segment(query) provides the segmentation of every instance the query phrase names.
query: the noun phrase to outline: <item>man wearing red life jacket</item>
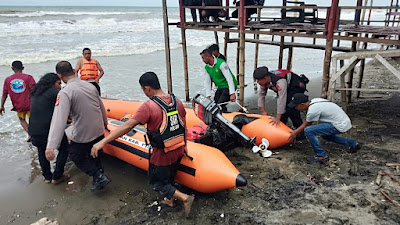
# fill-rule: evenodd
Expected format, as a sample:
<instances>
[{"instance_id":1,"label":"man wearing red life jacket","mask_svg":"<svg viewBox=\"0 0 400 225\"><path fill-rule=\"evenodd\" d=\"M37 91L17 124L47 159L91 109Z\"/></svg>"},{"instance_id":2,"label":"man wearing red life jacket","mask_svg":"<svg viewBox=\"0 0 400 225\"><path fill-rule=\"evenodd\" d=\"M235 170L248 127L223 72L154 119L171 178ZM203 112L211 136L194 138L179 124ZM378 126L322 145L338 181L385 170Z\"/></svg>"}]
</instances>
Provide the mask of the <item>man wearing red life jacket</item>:
<instances>
[{"instance_id":1,"label":"man wearing red life jacket","mask_svg":"<svg viewBox=\"0 0 400 225\"><path fill-rule=\"evenodd\" d=\"M290 118L294 127L297 128L302 124L302 120L300 116L300 112L294 109L287 106L291 100L294 94L299 93L304 93L306 90L306 84L308 83L308 79L304 75L300 76L288 70L283 70L279 69L270 72L266 66L257 68L254 72L253 77L258 81L256 82L260 85L260 89L258 95L258 105L260 108L262 115L269 115L264 106L265 104L265 98L268 89L272 89L276 92L278 96L277 103L277 114L273 121L274 124L278 125L280 121L286 124L289 117Z\"/></svg>"},{"instance_id":2,"label":"man wearing red life jacket","mask_svg":"<svg viewBox=\"0 0 400 225\"><path fill-rule=\"evenodd\" d=\"M80 78L87 81L91 83L95 86L98 91L100 96L101 90L100 92L100 87L98 84L100 79L104 74L104 72L102 68L97 60L91 58L91 50L88 48L84 48L82 53L84 58L78 61L75 70L75 75L78 76L80 70Z\"/></svg>"},{"instance_id":3,"label":"man wearing red life jacket","mask_svg":"<svg viewBox=\"0 0 400 225\"><path fill-rule=\"evenodd\" d=\"M150 99L141 105L134 115L117 129L109 135L94 145L90 154L94 157L98 157L98 151L102 149L104 145L127 133L138 124L147 124L147 133L152 147L151 151L148 175L149 183L152 189L159 192L166 198L161 202L172 207L174 206L174 199L178 199L183 202L185 214L188 216L190 212L194 197L183 193L176 189L174 185L174 178L181 160L186 148L185 125L185 121L186 111L181 101L172 94L163 93L157 75L152 72L147 72L140 77L139 82L143 91Z\"/></svg>"}]
</instances>

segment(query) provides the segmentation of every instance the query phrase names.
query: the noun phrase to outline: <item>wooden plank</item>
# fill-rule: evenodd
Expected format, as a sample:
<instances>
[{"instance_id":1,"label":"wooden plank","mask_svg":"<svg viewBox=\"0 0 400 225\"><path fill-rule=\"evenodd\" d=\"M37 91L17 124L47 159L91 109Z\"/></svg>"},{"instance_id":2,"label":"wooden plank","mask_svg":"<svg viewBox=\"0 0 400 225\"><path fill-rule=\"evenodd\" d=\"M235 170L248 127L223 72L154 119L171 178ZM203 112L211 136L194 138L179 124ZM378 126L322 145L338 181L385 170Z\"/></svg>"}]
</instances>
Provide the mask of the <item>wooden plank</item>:
<instances>
[{"instance_id":1,"label":"wooden plank","mask_svg":"<svg viewBox=\"0 0 400 225\"><path fill-rule=\"evenodd\" d=\"M400 90L396 89L374 89L370 88L372 89L364 88L336 88L336 91L349 90L355 91L372 92L400 92Z\"/></svg>"},{"instance_id":2,"label":"wooden plank","mask_svg":"<svg viewBox=\"0 0 400 225\"><path fill-rule=\"evenodd\" d=\"M381 56L381 55L378 54L374 57L379 61L391 72L399 79L400 79L400 72L396 69Z\"/></svg>"},{"instance_id":3,"label":"wooden plank","mask_svg":"<svg viewBox=\"0 0 400 225\"><path fill-rule=\"evenodd\" d=\"M334 36L333 39L338 40L358 41L363 42L375 43L379 43L389 45L400 45L400 40L381 39L375 38L356 37L354 37L338 36ZM365 33L369 33L367 32L362 32Z\"/></svg>"},{"instance_id":4,"label":"wooden plank","mask_svg":"<svg viewBox=\"0 0 400 225\"><path fill-rule=\"evenodd\" d=\"M340 86L341 88L345 88L346 87L345 84L345 79L346 73L344 73L344 74L340 76ZM345 102L345 91L341 91L341 101L344 102ZM340 60L340 68L343 68L344 66L344 60Z\"/></svg>"},{"instance_id":5,"label":"wooden plank","mask_svg":"<svg viewBox=\"0 0 400 225\"><path fill-rule=\"evenodd\" d=\"M349 61L348 64L344 65L338 72L331 77L331 79L335 80L340 76L344 74L346 74L359 62L359 58L358 60L357 56L353 56Z\"/></svg>"},{"instance_id":6,"label":"wooden plank","mask_svg":"<svg viewBox=\"0 0 400 225\"><path fill-rule=\"evenodd\" d=\"M305 48L314 49L325 50L326 46L324 45L319 45L303 43L298 43L286 42L283 44L287 47L292 47ZM247 38L246 41L246 42L255 43L266 44L271 45L280 46L280 42L274 41L265 40L251 39ZM333 47L333 50L336 51L346 52L350 52L351 49L347 47ZM231 38L233 39L229 39L229 43L239 42L239 39L237 38Z\"/></svg>"},{"instance_id":7,"label":"wooden plank","mask_svg":"<svg viewBox=\"0 0 400 225\"><path fill-rule=\"evenodd\" d=\"M338 60L350 59L351 58L354 56L356 56L360 59L371 58L375 57L376 54L378 54L385 58L392 57L400 57L400 50L385 50L381 51L360 51L347 53L343 53L337 54L331 58L335 58Z\"/></svg>"},{"instance_id":8,"label":"wooden plank","mask_svg":"<svg viewBox=\"0 0 400 225\"><path fill-rule=\"evenodd\" d=\"M336 81L334 81L331 79L330 78L330 82L328 94L328 100L333 101L335 96L336 85ZM332 61L332 70L331 74L335 74L337 71L337 60L333 60L335 61Z\"/></svg>"}]
</instances>

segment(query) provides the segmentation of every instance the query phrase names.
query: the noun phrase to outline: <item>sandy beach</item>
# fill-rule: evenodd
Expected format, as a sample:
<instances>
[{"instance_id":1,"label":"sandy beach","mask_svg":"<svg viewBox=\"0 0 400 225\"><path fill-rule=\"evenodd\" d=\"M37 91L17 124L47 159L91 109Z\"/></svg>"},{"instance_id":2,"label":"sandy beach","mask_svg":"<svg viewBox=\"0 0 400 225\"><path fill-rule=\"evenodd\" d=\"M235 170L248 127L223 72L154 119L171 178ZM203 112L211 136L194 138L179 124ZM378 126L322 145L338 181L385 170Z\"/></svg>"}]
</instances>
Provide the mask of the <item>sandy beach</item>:
<instances>
[{"instance_id":1,"label":"sandy beach","mask_svg":"<svg viewBox=\"0 0 400 225\"><path fill-rule=\"evenodd\" d=\"M377 173L383 171L392 174L397 181L399 173L395 167L388 167L385 163L399 163L400 155L398 148L400 133L400 117L396 109L400 108L400 96L384 93L371 95L361 94L367 100L359 99L348 106L348 113L353 123L353 128L344 136L352 138L364 144L362 150L355 154L348 154L338 145L323 142L331 159L327 166L306 164L306 158L312 155L312 149L306 141L300 141L274 150L274 158L263 158L244 148L236 148L225 153L238 169L248 180L248 186L209 194L203 194L180 187L184 191L195 195L196 199L190 220L184 218L182 205L178 204L174 209L159 205L160 197L147 186L146 172L112 157L104 155L103 162L107 174L112 180L105 190L95 193L90 192L91 179L76 168L71 161L67 163L66 169L72 176L71 183L63 183L57 186L44 183L34 160L30 164L22 165L13 171L6 168L10 165L1 164L0 168L2 180L0 224L30 224L44 217L62 224L224 224L398 224L400 220L400 209L387 199L381 192L382 191L395 201L400 202L400 193L399 184L387 176L383 176L380 186L375 184ZM379 63L371 62L366 69L365 87L372 86L379 87L381 82L391 88L398 88L399 84ZM28 177L26 171L31 171ZM370 100L371 96L377 100Z\"/></svg>"}]
</instances>

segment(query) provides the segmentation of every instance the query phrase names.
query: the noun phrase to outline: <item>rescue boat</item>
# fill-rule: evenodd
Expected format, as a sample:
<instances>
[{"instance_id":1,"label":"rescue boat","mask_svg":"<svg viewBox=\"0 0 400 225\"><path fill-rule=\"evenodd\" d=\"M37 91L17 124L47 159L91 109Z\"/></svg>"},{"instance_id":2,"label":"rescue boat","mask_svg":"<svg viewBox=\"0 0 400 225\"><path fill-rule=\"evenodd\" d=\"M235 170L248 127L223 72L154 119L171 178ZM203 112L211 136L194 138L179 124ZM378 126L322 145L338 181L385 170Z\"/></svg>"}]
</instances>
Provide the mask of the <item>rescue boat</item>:
<instances>
[{"instance_id":1,"label":"rescue boat","mask_svg":"<svg viewBox=\"0 0 400 225\"><path fill-rule=\"evenodd\" d=\"M260 115L256 114L249 114L237 112L230 113L222 113L223 117L225 117L228 121L232 122L235 116L240 115L247 115L245 116L256 118L255 120L249 123L242 126L241 131L249 137L256 137L255 145L261 145L263 137L269 141L269 149L273 149L284 145L290 143L289 137L292 131L289 127L282 123L279 124L279 126L272 125L273 117ZM135 114L137 110L143 102L139 101L130 101L118 99L104 98L102 100L106 110L107 116L114 119L120 119L127 114ZM195 126L207 126L201 119L197 117L193 109L187 106L186 107L186 124L187 128Z\"/></svg>"},{"instance_id":2,"label":"rescue boat","mask_svg":"<svg viewBox=\"0 0 400 225\"><path fill-rule=\"evenodd\" d=\"M201 144L192 142L187 142L187 154L194 159L192 160L185 155L181 161L175 179L176 182L197 191L205 193L210 193L231 188L243 186L247 184L246 180L226 156L222 152L215 148ZM126 134L106 145L103 149L104 153L111 155L144 170L148 170L150 154L149 147L146 143L145 138L145 128L137 126ZM123 122L109 118L108 123L108 130L104 131L106 136L118 128Z\"/></svg>"}]
</instances>

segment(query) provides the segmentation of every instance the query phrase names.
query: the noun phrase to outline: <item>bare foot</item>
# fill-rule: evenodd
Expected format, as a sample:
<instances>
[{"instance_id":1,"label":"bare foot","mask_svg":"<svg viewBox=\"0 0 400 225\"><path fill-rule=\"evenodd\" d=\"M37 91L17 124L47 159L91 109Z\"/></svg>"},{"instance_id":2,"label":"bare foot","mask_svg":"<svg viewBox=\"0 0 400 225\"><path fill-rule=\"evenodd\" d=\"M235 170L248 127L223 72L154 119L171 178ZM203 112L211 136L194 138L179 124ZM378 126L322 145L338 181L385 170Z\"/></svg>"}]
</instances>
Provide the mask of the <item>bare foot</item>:
<instances>
[{"instance_id":1,"label":"bare foot","mask_svg":"<svg viewBox=\"0 0 400 225\"><path fill-rule=\"evenodd\" d=\"M184 206L184 210L185 212L186 218L188 218L191 210L191 207L193 203L195 198L193 198L195 197L190 195L186 200L186 201L183 202Z\"/></svg>"},{"instance_id":2,"label":"bare foot","mask_svg":"<svg viewBox=\"0 0 400 225\"><path fill-rule=\"evenodd\" d=\"M53 179L51 182L51 183L56 185L65 181L69 180L71 176L68 174L63 174L59 179L55 180Z\"/></svg>"},{"instance_id":3,"label":"bare foot","mask_svg":"<svg viewBox=\"0 0 400 225\"><path fill-rule=\"evenodd\" d=\"M51 178L50 180L44 179L44 182L47 184L52 182Z\"/></svg>"},{"instance_id":4,"label":"bare foot","mask_svg":"<svg viewBox=\"0 0 400 225\"><path fill-rule=\"evenodd\" d=\"M169 206L170 207L174 207L175 206L174 203L174 198L169 199L165 198L165 199L161 201L161 204L164 204Z\"/></svg>"},{"instance_id":5,"label":"bare foot","mask_svg":"<svg viewBox=\"0 0 400 225\"><path fill-rule=\"evenodd\" d=\"M31 136L29 134L28 137L26 141L27 142L31 142Z\"/></svg>"}]
</instances>

